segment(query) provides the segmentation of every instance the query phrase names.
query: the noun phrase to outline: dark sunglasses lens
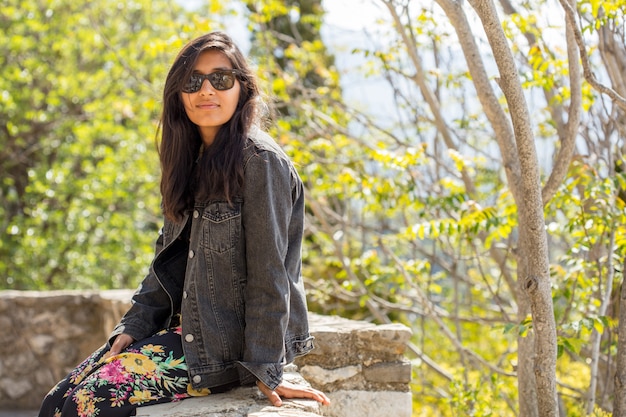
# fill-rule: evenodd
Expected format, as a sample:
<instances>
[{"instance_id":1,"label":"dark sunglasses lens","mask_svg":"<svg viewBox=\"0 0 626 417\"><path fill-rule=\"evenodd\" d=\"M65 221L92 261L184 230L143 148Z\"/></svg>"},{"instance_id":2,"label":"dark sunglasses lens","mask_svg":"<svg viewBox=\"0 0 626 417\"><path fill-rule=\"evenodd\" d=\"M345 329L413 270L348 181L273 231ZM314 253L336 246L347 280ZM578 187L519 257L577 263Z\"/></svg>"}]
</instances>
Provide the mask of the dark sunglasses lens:
<instances>
[{"instance_id":1,"label":"dark sunglasses lens","mask_svg":"<svg viewBox=\"0 0 626 417\"><path fill-rule=\"evenodd\" d=\"M217 71L207 75L197 74L192 74L187 82L183 87L182 91L186 93L194 93L200 90L205 78L207 78L211 84L213 88L220 91L227 90L234 86L235 78L234 72L230 71Z\"/></svg>"},{"instance_id":2,"label":"dark sunglasses lens","mask_svg":"<svg viewBox=\"0 0 626 417\"><path fill-rule=\"evenodd\" d=\"M202 75L196 74L192 74L189 79L187 83L183 88L183 92L188 93L193 93L198 91L201 87L204 78Z\"/></svg>"},{"instance_id":3,"label":"dark sunglasses lens","mask_svg":"<svg viewBox=\"0 0 626 417\"><path fill-rule=\"evenodd\" d=\"M212 86L217 90L228 90L234 86L235 77L232 72L222 71L218 71L208 75L209 79Z\"/></svg>"}]
</instances>

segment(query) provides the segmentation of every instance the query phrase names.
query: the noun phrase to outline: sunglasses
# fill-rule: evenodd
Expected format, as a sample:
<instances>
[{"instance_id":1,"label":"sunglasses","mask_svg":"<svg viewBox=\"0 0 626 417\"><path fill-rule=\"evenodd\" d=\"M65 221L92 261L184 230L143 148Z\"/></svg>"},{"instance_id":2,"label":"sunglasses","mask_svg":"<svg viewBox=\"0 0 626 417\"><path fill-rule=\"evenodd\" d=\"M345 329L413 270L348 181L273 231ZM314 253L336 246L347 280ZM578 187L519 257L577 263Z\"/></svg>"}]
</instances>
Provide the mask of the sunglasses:
<instances>
[{"instance_id":1,"label":"sunglasses","mask_svg":"<svg viewBox=\"0 0 626 417\"><path fill-rule=\"evenodd\" d=\"M205 79L209 80L210 83L215 90L222 91L231 89L234 85L238 71L234 69L229 69L227 70L220 70L207 74L201 74L195 73L191 75L187 83L183 86L182 91L186 93L194 93L200 90Z\"/></svg>"}]
</instances>

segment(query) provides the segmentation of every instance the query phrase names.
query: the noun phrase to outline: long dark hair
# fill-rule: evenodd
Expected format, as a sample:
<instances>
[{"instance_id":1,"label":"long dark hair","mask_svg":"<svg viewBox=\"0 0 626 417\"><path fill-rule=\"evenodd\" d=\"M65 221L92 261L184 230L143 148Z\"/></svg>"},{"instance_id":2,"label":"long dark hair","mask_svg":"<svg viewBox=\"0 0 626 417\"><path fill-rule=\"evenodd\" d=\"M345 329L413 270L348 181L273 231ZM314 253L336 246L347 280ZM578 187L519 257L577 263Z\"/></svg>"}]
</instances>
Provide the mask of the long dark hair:
<instances>
[{"instance_id":1,"label":"long dark hair","mask_svg":"<svg viewBox=\"0 0 626 417\"><path fill-rule=\"evenodd\" d=\"M161 166L161 188L163 210L166 217L176 222L181 221L185 210L192 206L195 198L221 197L230 202L243 185L243 150L249 131L259 117L259 88L254 75L245 57L229 36L222 32L212 32L191 41L179 52L167 76L163 93L163 109L160 122L161 138L158 148ZM240 93L237 107L231 119L219 129L214 141L198 161L202 141L198 127L187 118L181 96L182 88L192 73L199 55L206 50L217 50L223 53L230 61L234 69L238 70L238 80L240 84Z\"/></svg>"}]
</instances>

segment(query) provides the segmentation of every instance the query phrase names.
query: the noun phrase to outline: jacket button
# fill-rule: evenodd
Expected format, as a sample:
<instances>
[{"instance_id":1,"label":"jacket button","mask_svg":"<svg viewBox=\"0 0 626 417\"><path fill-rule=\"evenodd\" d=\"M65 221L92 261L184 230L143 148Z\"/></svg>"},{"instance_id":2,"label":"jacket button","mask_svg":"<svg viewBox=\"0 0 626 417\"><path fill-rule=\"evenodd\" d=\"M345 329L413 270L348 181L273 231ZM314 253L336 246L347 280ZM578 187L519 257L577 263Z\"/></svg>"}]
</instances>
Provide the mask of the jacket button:
<instances>
[{"instance_id":1,"label":"jacket button","mask_svg":"<svg viewBox=\"0 0 626 417\"><path fill-rule=\"evenodd\" d=\"M195 255L194 251L193 250L189 250L189 255L188 253L189 258L193 258Z\"/></svg>"},{"instance_id":2,"label":"jacket button","mask_svg":"<svg viewBox=\"0 0 626 417\"><path fill-rule=\"evenodd\" d=\"M189 343L193 342L194 338L195 337L191 334L187 334L185 337L185 341L189 342Z\"/></svg>"},{"instance_id":3,"label":"jacket button","mask_svg":"<svg viewBox=\"0 0 626 417\"><path fill-rule=\"evenodd\" d=\"M197 384L201 382L202 379L201 376L197 375L193 377L193 382Z\"/></svg>"},{"instance_id":4,"label":"jacket button","mask_svg":"<svg viewBox=\"0 0 626 417\"><path fill-rule=\"evenodd\" d=\"M194 210L193 215L194 218L198 218L199 216L199 212L198 210Z\"/></svg>"},{"instance_id":5,"label":"jacket button","mask_svg":"<svg viewBox=\"0 0 626 417\"><path fill-rule=\"evenodd\" d=\"M183 297L185 300L188 296L187 291L183 291Z\"/></svg>"}]
</instances>

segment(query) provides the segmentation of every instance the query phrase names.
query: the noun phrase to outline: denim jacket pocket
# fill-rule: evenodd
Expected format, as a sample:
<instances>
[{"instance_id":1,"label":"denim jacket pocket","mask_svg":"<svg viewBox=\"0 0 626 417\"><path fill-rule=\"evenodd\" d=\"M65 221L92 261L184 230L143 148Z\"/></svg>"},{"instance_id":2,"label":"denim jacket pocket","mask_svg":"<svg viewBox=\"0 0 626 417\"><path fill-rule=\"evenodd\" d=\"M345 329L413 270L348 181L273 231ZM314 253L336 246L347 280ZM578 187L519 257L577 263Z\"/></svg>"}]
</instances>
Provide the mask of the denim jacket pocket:
<instances>
[{"instance_id":1,"label":"denim jacket pocket","mask_svg":"<svg viewBox=\"0 0 626 417\"><path fill-rule=\"evenodd\" d=\"M240 238L241 232L241 202L236 202L230 203L223 201L209 203L205 208L203 214L203 241L205 248L211 251L219 253L225 252L233 248Z\"/></svg>"}]
</instances>

